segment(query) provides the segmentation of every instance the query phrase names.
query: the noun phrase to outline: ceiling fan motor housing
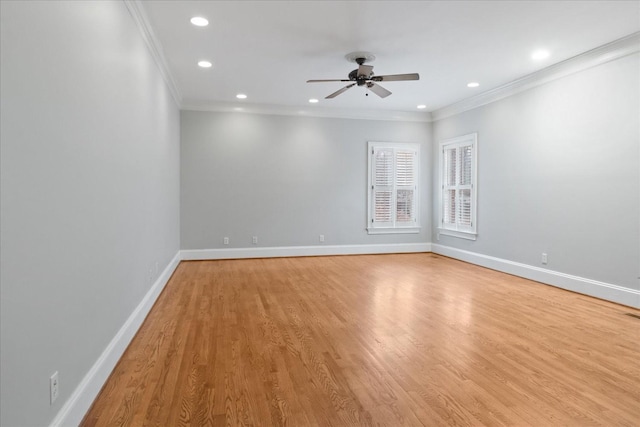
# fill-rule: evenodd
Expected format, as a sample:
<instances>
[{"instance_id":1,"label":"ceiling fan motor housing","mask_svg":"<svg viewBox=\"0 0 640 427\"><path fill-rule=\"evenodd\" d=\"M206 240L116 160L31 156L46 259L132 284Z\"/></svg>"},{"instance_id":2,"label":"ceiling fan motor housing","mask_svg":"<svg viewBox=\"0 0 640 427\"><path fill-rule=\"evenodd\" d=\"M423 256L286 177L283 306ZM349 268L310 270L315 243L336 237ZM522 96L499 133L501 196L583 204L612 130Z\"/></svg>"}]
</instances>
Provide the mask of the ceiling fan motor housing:
<instances>
[{"instance_id":1,"label":"ceiling fan motor housing","mask_svg":"<svg viewBox=\"0 0 640 427\"><path fill-rule=\"evenodd\" d=\"M349 80L354 81L356 82L358 86L361 86L365 84L368 78L369 80L370 76L362 75L358 75L358 69L354 69L356 70L351 71L348 76ZM373 75L373 73L370 74Z\"/></svg>"},{"instance_id":2,"label":"ceiling fan motor housing","mask_svg":"<svg viewBox=\"0 0 640 427\"><path fill-rule=\"evenodd\" d=\"M349 80L356 82L359 87L365 85L366 81L374 75L373 71L370 72L369 75L363 74L358 74L359 69L355 69L350 72L348 76ZM355 62L359 65L363 65L367 60L367 58L361 57L359 58L355 58Z\"/></svg>"}]
</instances>

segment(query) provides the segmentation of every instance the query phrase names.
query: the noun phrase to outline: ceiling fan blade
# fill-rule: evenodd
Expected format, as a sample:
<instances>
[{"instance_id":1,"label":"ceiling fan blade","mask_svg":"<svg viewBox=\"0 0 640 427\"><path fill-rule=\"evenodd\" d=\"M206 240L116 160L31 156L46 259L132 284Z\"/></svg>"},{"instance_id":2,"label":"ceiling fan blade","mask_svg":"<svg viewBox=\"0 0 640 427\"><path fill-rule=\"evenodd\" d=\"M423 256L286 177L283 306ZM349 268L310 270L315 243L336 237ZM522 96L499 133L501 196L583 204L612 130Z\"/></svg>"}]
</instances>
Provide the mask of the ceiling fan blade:
<instances>
[{"instance_id":1,"label":"ceiling fan blade","mask_svg":"<svg viewBox=\"0 0 640 427\"><path fill-rule=\"evenodd\" d=\"M415 80L419 80L419 73L410 73L408 74L385 75L379 76L375 76L371 77L371 81L398 81Z\"/></svg>"},{"instance_id":2,"label":"ceiling fan blade","mask_svg":"<svg viewBox=\"0 0 640 427\"><path fill-rule=\"evenodd\" d=\"M391 92L377 84L372 82L368 82L367 84L367 88L382 98L384 98L392 94L392 92Z\"/></svg>"},{"instance_id":3,"label":"ceiling fan blade","mask_svg":"<svg viewBox=\"0 0 640 427\"><path fill-rule=\"evenodd\" d=\"M351 80L345 79L317 79L315 80L307 80L307 83L322 82L347 82Z\"/></svg>"},{"instance_id":4,"label":"ceiling fan blade","mask_svg":"<svg viewBox=\"0 0 640 427\"><path fill-rule=\"evenodd\" d=\"M369 78L370 77L372 72L373 66L367 65L359 65L357 76L363 76L367 78Z\"/></svg>"},{"instance_id":5,"label":"ceiling fan blade","mask_svg":"<svg viewBox=\"0 0 640 427\"><path fill-rule=\"evenodd\" d=\"M330 99L335 97L339 95L349 89L355 85L355 83L352 83L329 95L324 98L326 99Z\"/></svg>"}]
</instances>

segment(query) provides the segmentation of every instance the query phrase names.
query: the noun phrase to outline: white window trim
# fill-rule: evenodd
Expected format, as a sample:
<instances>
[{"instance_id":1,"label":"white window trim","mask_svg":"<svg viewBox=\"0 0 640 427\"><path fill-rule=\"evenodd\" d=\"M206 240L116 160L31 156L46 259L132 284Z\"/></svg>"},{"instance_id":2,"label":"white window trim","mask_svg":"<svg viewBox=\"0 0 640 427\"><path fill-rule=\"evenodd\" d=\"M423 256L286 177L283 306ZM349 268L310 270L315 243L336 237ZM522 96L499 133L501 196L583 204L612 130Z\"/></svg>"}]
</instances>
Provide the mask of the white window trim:
<instances>
[{"instance_id":1,"label":"white window trim","mask_svg":"<svg viewBox=\"0 0 640 427\"><path fill-rule=\"evenodd\" d=\"M439 209L438 228L438 234L445 235L470 240L477 240L477 234L477 173L478 153L477 146L477 132L441 141L439 145L439 200L438 205ZM468 145L472 145L472 181L471 227L467 229L453 228L444 226L444 208L443 204L444 194L444 154L445 148L451 148Z\"/></svg>"},{"instance_id":2,"label":"white window trim","mask_svg":"<svg viewBox=\"0 0 640 427\"><path fill-rule=\"evenodd\" d=\"M440 227L438 229L438 234L441 235L445 235L459 238L469 240L475 241L477 238L477 233L473 232L467 232L457 231Z\"/></svg>"},{"instance_id":3,"label":"white window trim","mask_svg":"<svg viewBox=\"0 0 640 427\"><path fill-rule=\"evenodd\" d=\"M420 143L414 143L380 142L368 141L367 194L367 230L368 234L416 234L420 232L420 193L421 189L420 182ZM373 227L372 215L373 197L372 167L373 165L373 153L376 148L406 149L416 151L417 155L416 170L416 190L414 195L415 199L415 225L411 226L403 225L396 225L389 227Z\"/></svg>"}]
</instances>

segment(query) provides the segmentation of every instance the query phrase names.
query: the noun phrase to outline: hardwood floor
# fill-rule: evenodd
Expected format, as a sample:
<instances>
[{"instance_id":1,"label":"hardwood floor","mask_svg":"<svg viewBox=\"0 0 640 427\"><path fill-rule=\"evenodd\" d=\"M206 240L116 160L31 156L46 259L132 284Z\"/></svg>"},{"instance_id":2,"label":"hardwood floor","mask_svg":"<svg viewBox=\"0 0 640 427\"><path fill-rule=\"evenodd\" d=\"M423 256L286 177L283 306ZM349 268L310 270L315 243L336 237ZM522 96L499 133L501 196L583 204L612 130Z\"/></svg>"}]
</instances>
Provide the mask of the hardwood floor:
<instances>
[{"instance_id":1,"label":"hardwood floor","mask_svg":"<svg viewBox=\"0 0 640 427\"><path fill-rule=\"evenodd\" d=\"M178 426L182 425L315 426L381 425L386 426L524 426L571 425L639 426L640 420L640 320L624 313L640 314L638 310L576 294L432 254L379 255L182 262L83 421L82 426Z\"/></svg>"}]
</instances>

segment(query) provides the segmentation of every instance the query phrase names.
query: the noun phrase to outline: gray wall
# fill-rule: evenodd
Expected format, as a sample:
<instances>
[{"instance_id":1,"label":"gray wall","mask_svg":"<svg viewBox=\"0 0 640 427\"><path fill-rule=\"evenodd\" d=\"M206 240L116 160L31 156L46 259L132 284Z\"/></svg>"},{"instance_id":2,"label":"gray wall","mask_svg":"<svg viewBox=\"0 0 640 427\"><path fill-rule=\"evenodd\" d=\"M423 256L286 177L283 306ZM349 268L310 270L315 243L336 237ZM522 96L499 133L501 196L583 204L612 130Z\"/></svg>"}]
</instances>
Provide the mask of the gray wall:
<instances>
[{"instance_id":1,"label":"gray wall","mask_svg":"<svg viewBox=\"0 0 640 427\"><path fill-rule=\"evenodd\" d=\"M639 290L640 228L640 121L639 55L636 54L580 72L496 102L434 123L434 156L440 140L478 131L478 240L473 242L442 235L437 243L437 203L433 205L435 243ZM547 267L541 264L541 252L546 252L549 258ZM437 198L437 167L434 167L434 190Z\"/></svg>"},{"instance_id":2,"label":"gray wall","mask_svg":"<svg viewBox=\"0 0 640 427\"><path fill-rule=\"evenodd\" d=\"M50 422L157 278L156 261L161 272L179 249L179 112L124 2L35 2L1 1L1 9L1 223L1 311L0 332L1 387L0 424L4 426L44 426ZM55 404L49 406L49 375L59 370L60 395Z\"/></svg>"},{"instance_id":3,"label":"gray wall","mask_svg":"<svg viewBox=\"0 0 640 427\"><path fill-rule=\"evenodd\" d=\"M260 247L272 247L317 245L319 233L325 235L325 245L376 244L429 242L431 238L431 131L429 123L320 118L230 113L183 111L181 115L181 245L183 249L252 248L251 236L258 236ZM421 217L422 231L418 234L390 235L368 235L366 231L367 193L367 141L421 142ZM228 246L222 245L224 236L231 238Z\"/></svg>"}]
</instances>

